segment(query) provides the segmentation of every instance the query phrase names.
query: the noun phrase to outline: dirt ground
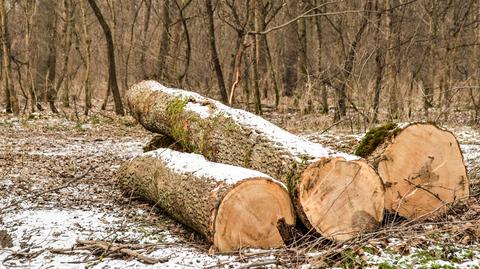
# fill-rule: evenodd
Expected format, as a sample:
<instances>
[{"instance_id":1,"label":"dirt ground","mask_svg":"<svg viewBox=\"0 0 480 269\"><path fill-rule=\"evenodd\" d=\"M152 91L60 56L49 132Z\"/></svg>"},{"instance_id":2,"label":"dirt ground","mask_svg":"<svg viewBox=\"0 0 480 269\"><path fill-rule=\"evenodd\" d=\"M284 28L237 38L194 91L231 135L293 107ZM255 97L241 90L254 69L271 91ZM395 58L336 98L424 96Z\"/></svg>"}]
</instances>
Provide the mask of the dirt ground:
<instances>
[{"instance_id":1,"label":"dirt ground","mask_svg":"<svg viewBox=\"0 0 480 269\"><path fill-rule=\"evenodd\" d=\"M299 267L326 266L325 260L319 258L325 249L302 251L302 259L293 263L294 258L286 254L295 250L264 251L248 250L230 255L209 255L207 244L193 232L172 221L159 210L138 198L124 193L115 185L114 176L116 169L126 160L142 152L142 146L153 137L128 117L118 119L111 116L98 114L79 123L61 116L39 115L16 118L0 113L0 268L142 268L148 266L159 268L199 268L268 267L294 264ZM328 266L353 268L357 265L384 268L479 268L480 207L478 203L480 172L480 132L472 127L452 127L460 142L473 186L472 193L474 197L460 214L447 216L442 225L438 222L418 224L405 236L398 234L385 239L362 241L361 251L348 252L351 246L339 246L341 258ZM346 150L351 149L362 134L349 134L339 135L332 131L322 134L311 132L305 135L308 139ZM411 235L413 230L422 231L421 236ZM441 227L444 231L427 233ZM107 249L101 247L106 241L109 245ZM420 236L415 243L410 240ZM132 250L128 254L121 249Z\"/></svg>"}]
</instances>

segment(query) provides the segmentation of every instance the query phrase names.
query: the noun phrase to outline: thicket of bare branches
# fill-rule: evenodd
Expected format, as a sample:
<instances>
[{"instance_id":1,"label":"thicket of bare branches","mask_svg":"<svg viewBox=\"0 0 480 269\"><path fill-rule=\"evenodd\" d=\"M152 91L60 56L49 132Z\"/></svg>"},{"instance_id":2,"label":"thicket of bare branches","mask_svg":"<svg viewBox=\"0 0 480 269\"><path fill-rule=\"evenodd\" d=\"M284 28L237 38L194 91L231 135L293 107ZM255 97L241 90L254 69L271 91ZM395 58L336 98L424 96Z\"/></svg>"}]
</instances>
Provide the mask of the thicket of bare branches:
<instances>
[{"instance_id":1,"label":"thicket of bare branches","mask_svg":"<svg viewBox=\"0 0 480 269\"><path fill-rule=\"evenodd\" d=\"M427 117L431 107L436 109L435 119L447 120L452 110L468 110L474 122L480 121L480 1L379 0L345 1L311 0L185 0L78 0L2 0L0 10L2 100L6 112L19 113L49 108L56 113L59 107L75 104L84 108L87 115L94 97L103 99L103 109L107 104L109 96L113 95L116 113L123 114L122 96L131 84L150 77L172 86L196 90L236 106L246 107L260 113L266 108L283 110L301 108L303 112L330 113L334 119L340 120L351 112L356 113L362 122L373 123L379 120L409 119L420 114Z\"/></svg>"}]
</instances>

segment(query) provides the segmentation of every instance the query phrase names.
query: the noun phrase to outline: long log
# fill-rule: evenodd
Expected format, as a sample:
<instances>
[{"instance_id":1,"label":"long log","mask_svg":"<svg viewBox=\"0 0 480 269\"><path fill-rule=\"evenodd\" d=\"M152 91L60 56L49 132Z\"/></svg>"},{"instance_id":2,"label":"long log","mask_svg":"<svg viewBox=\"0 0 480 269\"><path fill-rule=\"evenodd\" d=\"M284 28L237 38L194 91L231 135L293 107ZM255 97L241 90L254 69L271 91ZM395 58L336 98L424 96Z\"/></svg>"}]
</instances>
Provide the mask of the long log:
<instances>
[{"instance_id":1,"label":"long log","mask_svg":"<svg viewBox=\"0 0 480 269\"><path fill-rule=\"evenodd\" d=\"M200 155L175 151L168 149L158 149L141 155L123 164L116 176L120 185L125 189L147 198L178 221L197 231L214 244L219 251L224 252L232 251L247 247L262 248L273 248L283 246L283 240L276 226L278 221L282 220L292 225L296 222L292 204L286 188L283 184L262 173L244 168L210 162Z\"/></svg>"},{"instance_id":2,"label":"long log","mask_svg":"<svg viewBox=\"0 0 480 269\"><path fill-rule=\"evenodd\" d=\"M172 137L188 151L202 154L209 160L258 170L284 182L288 187L299 218L306 227L328 238L341 241L349 239L375 227L383 220L384 190L380 178L368 163L356 156L337 152L292 134L257 116L245 111L228 107L218 102L195 93L166 87L154 81L143 81L131 87L127 93L127 103L132 113L146 129Z\"/></svg>"},{"instance_id":3,"label":"long log","mask_svg":"<svg viewBox=\"0 0 480 269\"><path fill-rule=\"evenodd\" d=\"M457 140L452 133L431 123L410 123L396 124L390 123L379 127L371 129L365 136L357 148L355 154L367 158L378 172L384 183L386 189L385 196L385 207L390 212L410 219L415 218L435 217L446 212L451 205L457 202L466 200L469 196L469 182L463 156Z\"/></svg>"}]
</instances>

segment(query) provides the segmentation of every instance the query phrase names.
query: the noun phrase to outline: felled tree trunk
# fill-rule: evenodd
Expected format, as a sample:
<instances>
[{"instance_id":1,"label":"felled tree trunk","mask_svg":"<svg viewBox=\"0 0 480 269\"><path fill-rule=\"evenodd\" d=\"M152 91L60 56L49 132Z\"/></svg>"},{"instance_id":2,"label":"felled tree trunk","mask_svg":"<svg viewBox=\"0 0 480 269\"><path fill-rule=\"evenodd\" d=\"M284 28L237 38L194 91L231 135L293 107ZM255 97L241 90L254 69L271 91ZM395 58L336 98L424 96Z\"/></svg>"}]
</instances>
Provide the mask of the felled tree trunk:
<instances>
[{"instance_id":1,"label":"felled tree trunk","mask_svg":"<svg viewBox=\"0 0 480 269\"><path fill-rule=\"evenodd\" d=\"M238 167L210 162L200 155L188 153L183 153L167 149L158 149L139 156L125 163L119 170L117 177L118 181L124 188L149 199L154 203L180 222L192 228L204 236L215 245L219 251L224 252L237 250L244 247L267 248L282 247L283 243L282 237L276 227L278 221L282 219L291 225L295 220L293 209L286 187L279 182L260 172Z\"/></svg>"},{"instance_id":2,"label":"felled tree trunk","mask_svg":"<svg viewBox=\"0 0 480 269\"><path fill-rule=\"evenodd\" d=\"M467 199L469 195L469 182L461 150L457 141L452 133L429 123L409 123L405 124L389 124L370 130L356 149L356 154L369 160L377 170L385 185L385 206L388 211L407 218L420 218L434 216L444 213L453 203Z\"/></svg>"},{"instance_id":3,"label":"felled tree trunk","mask_svg":"<svg viewBox=\"0 0 480 269\"><path fill-rule=\"evenodd\" d=\"M195 93L166 87L154 81L144 81L133 86L127 93L127 102L131 112L146 129L172 137L188 151L200 153L212 161L251 168L260 171L276 178L287 184L299 217L307 228L313 229L326 237L337 240L346 240L374 227L383 219L384 190L380 178L366 162L355 156L336 152L296 136L257 116L245 111L228 107L218 102Z\"/></svg>"}]
</instances>

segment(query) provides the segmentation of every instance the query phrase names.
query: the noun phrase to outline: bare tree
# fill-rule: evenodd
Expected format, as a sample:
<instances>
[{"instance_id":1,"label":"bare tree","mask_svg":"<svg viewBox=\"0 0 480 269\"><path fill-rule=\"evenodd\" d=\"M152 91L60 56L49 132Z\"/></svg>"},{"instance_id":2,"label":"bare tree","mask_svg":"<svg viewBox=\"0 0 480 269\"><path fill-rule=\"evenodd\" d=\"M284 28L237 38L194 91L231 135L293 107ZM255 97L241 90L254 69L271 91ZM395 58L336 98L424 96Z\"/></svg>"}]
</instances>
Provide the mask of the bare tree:
<instances>
[{"instance_id":1,"label":"bare tree","mask_svg":"<svg viewBox=\"0 0 480 269\"><path fill-rule=\"evenodd\" d=\"M160 39L160 43L158 57L158 70L157 77L161 79L166 79L166 74L164 66L166 61L166 58L169 54L170 24L171 24L170 11L170 0L163 0L162 3L162 25L163 27Z\"/></svg>"},{"instance_id":2,"label":"bare tree","mask_svg":"<svg viewBox=\"0 0 480 269\"><path fill-rule=\"evenodd\" d=\"M228 99L224 78L220 61L217 50L216 43L215 33L214 18L214 12L212 2L212 0L205 0L205 4L207 15L208 30L209 34L210 51L212 64L214 65L214 68L217 79L218 86L222 102L227 103Z\"/></svg>"},{"instance_id":3,"label":"bare tree","mask_svg":"<svg viewBox=\"0 0 480 269\"><path fill-rule=\"evenodd\" d=\"M112 92L114 99L115 106L115 110L117 115L124 115L123 103L122 102L117 82L116 70L115 61L115 54L112 33L109 26L105 20L99 8L94 0L87 0L101 26L104 33L107 45L108 56L109 66L109 76L108 83L109 87Z\"/></svg>"},{"instance_id":4,"label":"bare tree","mask_svg":"<svg viewBox=\"0 0 480 269\"><path fill-rule=\"evenodd\" d=\"M293 96L295 90L297 86L298 76L298 72L297 68L298 64L298 49L299 45L298 38L298 23L291 23L285 27L283 60L284 64L283 81L284 86L283 95L286 96ZM289 18L294 17L298 13L297 8L297 0L289 0L288 3L287 13Z\"/></svg>"},{"instance_id":5,"label":"bare tree","mask_svg":"<svg viewBox=\"0 0 480 269\"><path fill-rule=\"evenodd\" d=\"M12 79L11 55L10 50L10 44L8 32L8 22L7 13L5 5L5 0L1 0L0 11L0 32L1 36L2 58L2 77L5 94L6 104L6 109L7 113L19 114L20 110L18 100Z\"/></svg>"}]
</instances>

